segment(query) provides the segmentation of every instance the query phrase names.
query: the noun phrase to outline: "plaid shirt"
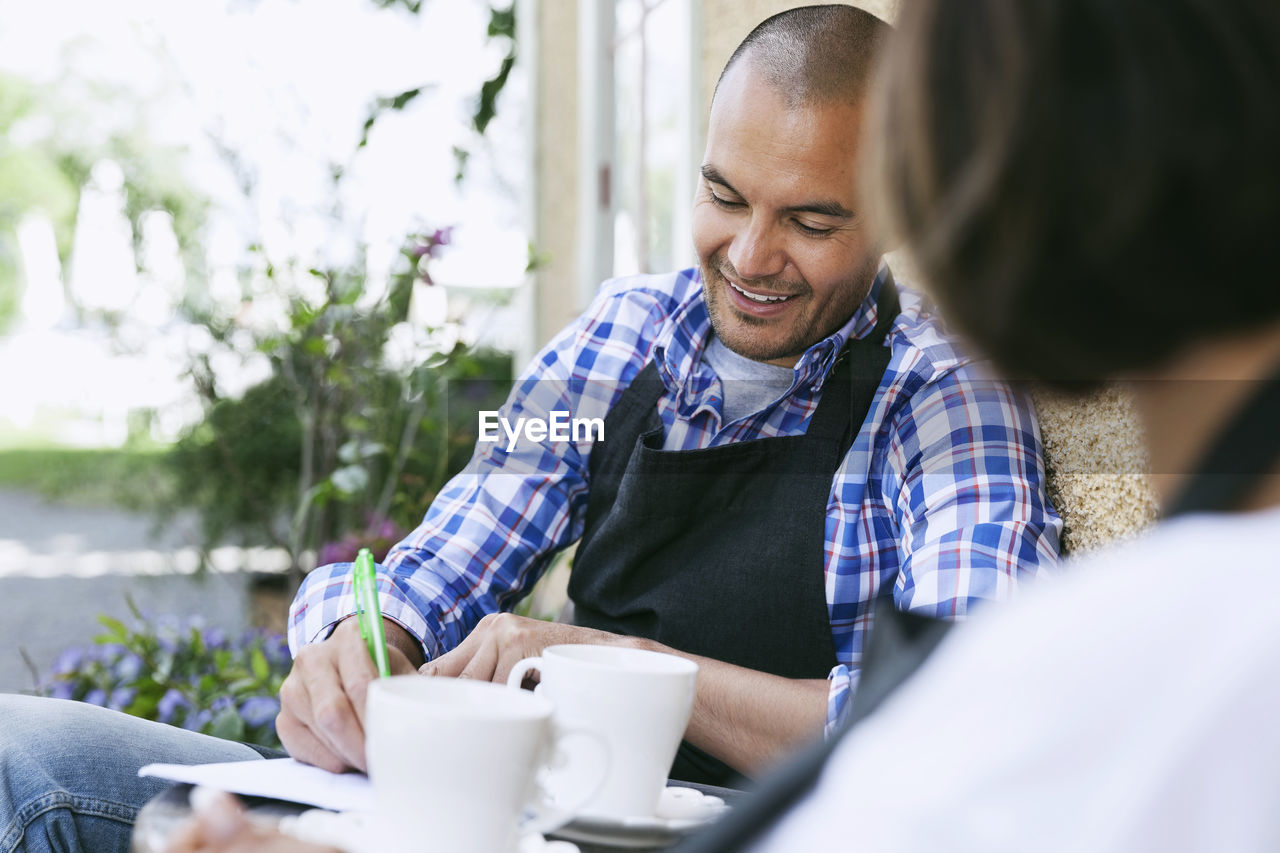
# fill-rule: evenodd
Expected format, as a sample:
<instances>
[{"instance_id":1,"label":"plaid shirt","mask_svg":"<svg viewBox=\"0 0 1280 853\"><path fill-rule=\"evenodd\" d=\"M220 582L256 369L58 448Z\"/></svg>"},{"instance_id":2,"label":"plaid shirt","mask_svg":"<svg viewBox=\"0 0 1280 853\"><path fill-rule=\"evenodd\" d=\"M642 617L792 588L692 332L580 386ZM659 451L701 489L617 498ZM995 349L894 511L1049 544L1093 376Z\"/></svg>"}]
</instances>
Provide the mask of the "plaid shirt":
<instances>
[{"instance_id":1,"label":"plaid shirt","mask_svg":"<svg viewBox=\"0 0 1280 853\"><path fill-rule=\"evenodd\" d=\"M1037 425L1029 403L984 376L953 347L924 297L900 286L902 310L885 340L893 352L864 426L834 476L827 510L825 554L826 593L838 664L829 675L828 731L839 718L856 684L874 599L891 594L897 606L931 616L961 618L978 602L1008 597L1018 581L1055 564L1061 523L1047 501ZM666 388L658 404L670 449L705 448L763 437L803 434L816 407L822 383L848 336L865 337L876 325L876 299L888 271L883 265L868 297L844 327L809 348L797 362L790 391L752 416L721 424L721 382L700 357L712 331L696 270L607 281L587 312L555 338L522 375L501 413L508 421L568 410L575 417L604 417L637 372L654 359ZM509 609L530 590L557 552L578 540L584 529L591 437L578 440L480 444L468 468L451 480L430 507L422 524L392 550L378 576L383 613L420 639L430 657L456 646L485 614ZM309 573L290 611L290 648L327 636L334 623L355 611L348 564L334 564Z\"/></svg>"}]
</instances>

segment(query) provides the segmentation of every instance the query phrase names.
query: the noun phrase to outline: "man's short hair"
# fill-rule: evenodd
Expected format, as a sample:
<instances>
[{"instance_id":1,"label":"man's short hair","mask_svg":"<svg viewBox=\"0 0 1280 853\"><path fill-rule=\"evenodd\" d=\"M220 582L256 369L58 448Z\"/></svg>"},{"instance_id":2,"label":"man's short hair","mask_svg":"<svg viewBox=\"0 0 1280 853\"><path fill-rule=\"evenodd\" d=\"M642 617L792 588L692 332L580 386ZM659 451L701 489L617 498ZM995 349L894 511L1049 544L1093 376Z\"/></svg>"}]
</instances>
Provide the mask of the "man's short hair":
<instances>
[{"instance_id":1,"label":"man's short hair","mask_svg":"<svg viewBox=\"0 0 1280 853\"><path fill-rule=\"evenodd\" d=\"M884 56L883 83L875 93L863 174L874 183L872 208L896 238L905 240L947 318L1007 370L1052 381L1088 383L1162 363L1196 341L1257 328L1280 317L1280 108L1280 4L1273 0L976 0L907 2Z\"/></svg>"},{"instance_id":2,"label":"man's short hair","mask_svg":"<svg viewBox=\"0 0 1280 853\"><path fill-rule=\"evenodd\" d=\"M859 102L871 77L876 54L890 28L886 23L864 10L841 4L827 4L794 8L771 16L755 27L736 48L717 81L717 90L728 71L744 58L778 91L785 95L790 106L839 101Z\"/></svg>"}]
</instances>

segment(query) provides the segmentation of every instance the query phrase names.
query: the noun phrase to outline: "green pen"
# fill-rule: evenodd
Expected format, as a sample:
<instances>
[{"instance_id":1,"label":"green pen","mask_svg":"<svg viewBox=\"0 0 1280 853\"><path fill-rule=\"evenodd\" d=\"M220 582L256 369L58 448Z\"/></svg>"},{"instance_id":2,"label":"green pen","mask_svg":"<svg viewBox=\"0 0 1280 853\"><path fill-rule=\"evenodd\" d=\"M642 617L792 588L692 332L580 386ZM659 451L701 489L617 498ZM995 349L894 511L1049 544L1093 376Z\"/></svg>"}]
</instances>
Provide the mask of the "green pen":
<instances>
[{"instance_id":1,"label":"green pen","mask_svg":"<svg viewBox=\"0 0 1280 853\"><path fill-rule=\"evenodd\" d=\"M373 557L368 548L361 548L353 565L353 587L356 603L356 614L361 634L366 642L371 656L382 678L390 675L385 634L379 605Z\"/></svg>"}]
</instances>

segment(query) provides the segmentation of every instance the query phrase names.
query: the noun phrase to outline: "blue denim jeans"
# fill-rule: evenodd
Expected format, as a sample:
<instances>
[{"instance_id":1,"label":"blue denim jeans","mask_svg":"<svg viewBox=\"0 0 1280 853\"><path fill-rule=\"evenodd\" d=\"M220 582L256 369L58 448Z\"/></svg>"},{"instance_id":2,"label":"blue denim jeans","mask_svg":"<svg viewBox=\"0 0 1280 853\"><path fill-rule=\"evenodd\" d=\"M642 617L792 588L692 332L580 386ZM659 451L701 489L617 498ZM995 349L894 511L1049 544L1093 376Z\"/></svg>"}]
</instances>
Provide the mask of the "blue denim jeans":
<instances>
[{"instance_id":1,"label":"blue denim jeans","mask_svg":"<svg viewBox=\"0 0 1280 853\"><path fill-rule=\"evenodd\" d=\"M0 853L45 853L49 851L99 853L128 852L133 822L142 805L171 784L161 779L137 777L138 768L150 763L199 763L257 759L260 755L248 746L140 719L84 703L0 693Z\"/></svg>"}]
</instances>

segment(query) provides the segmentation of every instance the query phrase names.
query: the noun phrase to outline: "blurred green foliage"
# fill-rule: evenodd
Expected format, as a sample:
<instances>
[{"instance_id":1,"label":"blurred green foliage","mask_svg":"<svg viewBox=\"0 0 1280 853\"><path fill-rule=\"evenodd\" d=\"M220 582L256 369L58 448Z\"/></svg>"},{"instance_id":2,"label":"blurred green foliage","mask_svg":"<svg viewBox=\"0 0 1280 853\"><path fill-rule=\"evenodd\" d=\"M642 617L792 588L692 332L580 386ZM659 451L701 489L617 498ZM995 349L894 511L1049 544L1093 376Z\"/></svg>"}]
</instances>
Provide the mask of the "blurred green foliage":
<instances>
[{"instance_id":1,"label":"blurred green foliage","mask_svg":"<svg viewBox=\"0 0 1280 853\"><path fill-rule=\"evenodd\" d=\"M254 329L238 313L222 314L212 308L200 318L218 348L198 357L189 372L205 408L204 418L181 437L166 458L172 492L162 504L165 516L194 508L203 520L206 547L234 540L286 549L298 579L326 544L339 540L384 538L388 521L400 531L414 528L443 484L468 462L476 439L476 410L498 407L509 391L512 375L509 355L474 351L459 341L453 324L433 330L408 321L412 289L430 286L429 263L448 243L448 230L410 234L402 248L401 265L382 294L370 294L362 263L342 270L298 269L297 264L261 262L273 292L287 296L288 314L283 328ZM213 365L215 351L242 352L247 344L269 360L271 376L238 396L222 394ZM450 406L450 389L470 380L464 406Z\"/></svg>"}]
</instances>

